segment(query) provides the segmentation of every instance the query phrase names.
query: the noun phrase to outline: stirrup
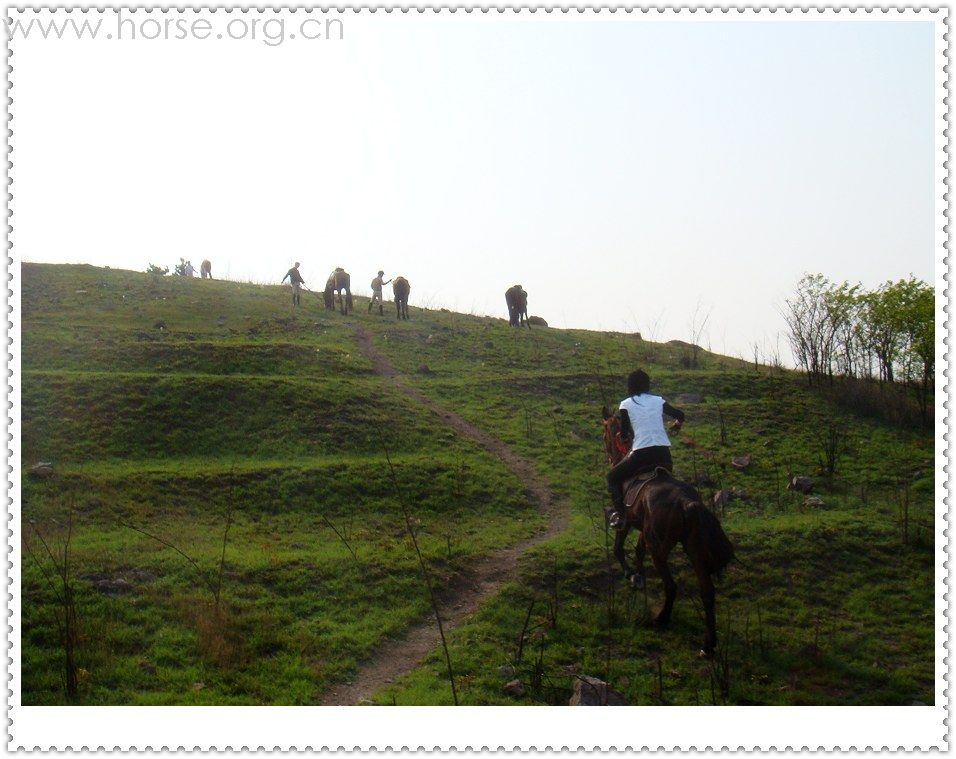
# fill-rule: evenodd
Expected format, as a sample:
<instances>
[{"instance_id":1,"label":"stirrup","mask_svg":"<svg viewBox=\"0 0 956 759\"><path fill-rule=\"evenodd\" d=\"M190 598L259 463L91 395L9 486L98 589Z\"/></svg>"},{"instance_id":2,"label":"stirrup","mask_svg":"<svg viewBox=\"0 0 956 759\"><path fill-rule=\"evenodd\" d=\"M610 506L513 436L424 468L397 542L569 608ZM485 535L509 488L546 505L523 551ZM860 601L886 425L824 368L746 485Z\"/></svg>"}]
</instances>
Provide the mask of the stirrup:
<instances>
[{"instance_id":1,"label":"stirrup","mask_svg":"<svg viewBox=\"0 0 956 759\"><path fill-rule=\"evenodd\" d=\"M623 530L627 523L626 515L616 510L610 515L608 523L611 528L618 530Z\"/></svg>"}]
</instances>

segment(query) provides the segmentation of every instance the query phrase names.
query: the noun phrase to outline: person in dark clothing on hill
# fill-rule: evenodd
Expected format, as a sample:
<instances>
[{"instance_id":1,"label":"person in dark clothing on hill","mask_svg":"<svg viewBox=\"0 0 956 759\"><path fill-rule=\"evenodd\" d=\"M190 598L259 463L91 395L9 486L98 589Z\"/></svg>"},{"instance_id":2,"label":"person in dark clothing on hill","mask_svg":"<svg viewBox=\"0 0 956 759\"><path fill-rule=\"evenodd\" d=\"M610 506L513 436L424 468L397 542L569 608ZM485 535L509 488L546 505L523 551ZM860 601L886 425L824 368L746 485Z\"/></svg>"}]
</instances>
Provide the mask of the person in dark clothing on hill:
<instances>
[{"instance_id":1,"label":"person in dark clothing on hill","mask_svg":"<svg viewBox=\"0 0 956 759\"><path fill-rule=\"evenodd\" d=\"M632 441L630 453L610 470L607 476L607 482L614 510L609 524L618 530L626 524L624 496L624 483L640 473L662 467L669 471L673 468L669 439L664 427L664 415L674 418L673 430L679 430L685 419L685 414L660 397L649 393L650 379L646 372L639 369L628 375L627 386L629 397L621 402L617 414L621 424L621 438Z\"/></svg>"},{"instance_id":2,"label":"person in dark clothing on hill","mask_svg":"<svg viewBox=\"0 0 956 759\"><path fill-rule=\"evenodd\" d=\"M288 277L292 288L292 303L294 307L300 305L300 293L302 287L305 283L299 271L300 262L295 262L294 266L290 269L282 279L282 284Z\"/></svg>"}]
</instances>

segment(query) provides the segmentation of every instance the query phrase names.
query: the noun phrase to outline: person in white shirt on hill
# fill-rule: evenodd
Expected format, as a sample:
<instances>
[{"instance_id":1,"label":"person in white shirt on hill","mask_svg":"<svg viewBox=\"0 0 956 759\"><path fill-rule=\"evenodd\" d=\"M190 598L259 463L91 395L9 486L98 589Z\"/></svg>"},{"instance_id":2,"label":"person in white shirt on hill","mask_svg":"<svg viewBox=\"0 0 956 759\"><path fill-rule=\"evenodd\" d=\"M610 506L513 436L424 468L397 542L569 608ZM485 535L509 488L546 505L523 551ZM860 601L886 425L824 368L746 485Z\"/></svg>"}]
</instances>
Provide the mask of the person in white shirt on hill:
<instances>
[{"instance_id":1,"label":"person in white shirt on hill","mask_svg":"<svg viewBox=\"0 0 956 759\"><path fill-rule=\"evenodd\" d=\"M631 452L610 470L607 476L607 482L614 510L610 518L610 525L618 530L626 524L624 496L624 486L626 481L644 472L651 471L660 466L671 472L673 465L670 450L670 441L664 427L664 414L676 420L672 427L676 432L684 422L685 414L665 401L662 397L650 394L650 379L646 372L639 369L628 375L627 386L629 397L621 402L617 413L620 420L622 438L631 440Z\"/></svg>"}]
</instances>

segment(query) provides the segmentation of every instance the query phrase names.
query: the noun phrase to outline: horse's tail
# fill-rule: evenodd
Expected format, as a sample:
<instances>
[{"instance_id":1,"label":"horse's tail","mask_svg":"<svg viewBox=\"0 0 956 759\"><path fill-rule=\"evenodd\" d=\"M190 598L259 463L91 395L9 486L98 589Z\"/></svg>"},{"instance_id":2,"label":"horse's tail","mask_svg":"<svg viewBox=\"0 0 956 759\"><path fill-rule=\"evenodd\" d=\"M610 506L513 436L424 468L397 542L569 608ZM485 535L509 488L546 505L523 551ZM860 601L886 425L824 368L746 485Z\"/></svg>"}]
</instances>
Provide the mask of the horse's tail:
<instances>
[{"instance_id":1,"label":"horse's tail","mask_svg":"<svg viewBox=\"0 0 956 759\"><path fill-rule=\"evenodd\" d=\"M689 506L687 512L690 519L690 537L692 541L694 537L701 553L700 559L704 562L704 566L709 573L718 577L730 562L735 559L734 549L730 541L713 512L700 502L695 502Z\"/></svg>"}]
</instances>

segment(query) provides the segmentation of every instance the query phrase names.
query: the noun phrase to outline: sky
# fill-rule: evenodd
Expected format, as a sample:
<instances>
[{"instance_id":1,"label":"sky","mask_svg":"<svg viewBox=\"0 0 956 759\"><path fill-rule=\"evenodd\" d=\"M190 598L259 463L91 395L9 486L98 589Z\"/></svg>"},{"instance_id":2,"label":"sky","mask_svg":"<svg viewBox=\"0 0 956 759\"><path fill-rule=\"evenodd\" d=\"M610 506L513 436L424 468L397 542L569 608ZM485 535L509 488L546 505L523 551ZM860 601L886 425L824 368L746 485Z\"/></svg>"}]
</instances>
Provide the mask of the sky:
<instances>
[{"instance_id":1,"label":"sky","mask_svg":"<svg viewBox=\"0 0 956 759\"><path fill-rule=\"evenodd\" d=\"M309 286L320 286L333 267L344 266L361 292L379 269L411 280L411 304L504 316L504 290L520 282L529 293L529 310L555 326L637 332L650 339L691 339L694 315L710 314L700 343L724 354L752 356L754 343L790 362L780 308L804 271L871 285L911 274L934 281L934 26L918 20L754 22L649 19L643 14L349 14L340 14L342 38L265 43L262 39L13 39L14 252L18 260L86 263L132 269L210 258L214 276L277 283L296 260ZM284 13L285 36L307 16ZM231 16L206 15L219 30Z\"/></svg>"}]
</instances>

